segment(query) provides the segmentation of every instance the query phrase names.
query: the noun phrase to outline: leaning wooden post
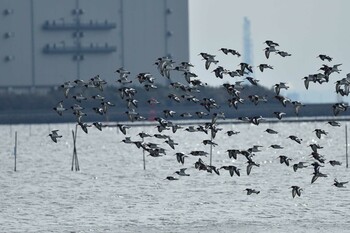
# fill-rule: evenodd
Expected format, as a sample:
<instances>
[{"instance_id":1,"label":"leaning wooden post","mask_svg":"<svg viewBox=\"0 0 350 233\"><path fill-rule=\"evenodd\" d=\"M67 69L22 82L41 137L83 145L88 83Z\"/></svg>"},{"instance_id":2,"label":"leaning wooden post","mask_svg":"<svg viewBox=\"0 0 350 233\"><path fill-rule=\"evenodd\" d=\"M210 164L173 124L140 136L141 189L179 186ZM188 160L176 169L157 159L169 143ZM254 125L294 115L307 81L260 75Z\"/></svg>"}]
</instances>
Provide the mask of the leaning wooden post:
<instances>
[{"instance_id":1,"label":"leaning wooden post","mask_svg":"<svg viewBox=\"0 0 350 233\"><path fill-rule=\"evenodd\" d=\"M14 170L16 173L17 168L16 164L17 156L17 131L15 131L15 139L14 154Z\"/></svg>"},{"instance_id":2,"label":"leaning wooden post","mask_svg":"<svg viewBox=\"0 0 350 233\"><path fill-rule=\"evenodd\" d=\"M76 125L75 136L75 140L74 138L75 144L74 142L75 147L74 145L75 151L75 169L76 171L80 171L80 168L78 159L76 145L77 135L77 131L78 125Z\"/></svg>"},{"instance_id":3,"label":"leaning wooden post","mask_svg":"<svg viewBox=\"0 0 350 233\"><path fill-rule=\"evenodd\" d=\"M345 133L346 147L346 168L348 168L348 143L347 128L347 123L345 126Z\"/></svg>"},{"instance_id":4,"label":"leaning wooden post","mask_svg":"<svg viewBox=\"0 0 350 233\"><path fill-rule=\"evenodd\" d=\"M75 129L75 133L72 129L73 143L73 150L72 163L71 170L73 171L75 166L75 170L78 171L80 170L79 165L77 153L76 146L77 133L77 129L78 125L76 125Z\"/></svg>"},{"instance_id":5,"label":"leaning wooden post","mask_svg":"<svg viewBox=\"0 0 350 233\"><path fill-rule=\"evenodd\" d=\"M72 172L74 168L75 156L75 137L74 132L72 129L73 143L73 154L72 159L71 170Z\"/></svg>"}]
</instances>

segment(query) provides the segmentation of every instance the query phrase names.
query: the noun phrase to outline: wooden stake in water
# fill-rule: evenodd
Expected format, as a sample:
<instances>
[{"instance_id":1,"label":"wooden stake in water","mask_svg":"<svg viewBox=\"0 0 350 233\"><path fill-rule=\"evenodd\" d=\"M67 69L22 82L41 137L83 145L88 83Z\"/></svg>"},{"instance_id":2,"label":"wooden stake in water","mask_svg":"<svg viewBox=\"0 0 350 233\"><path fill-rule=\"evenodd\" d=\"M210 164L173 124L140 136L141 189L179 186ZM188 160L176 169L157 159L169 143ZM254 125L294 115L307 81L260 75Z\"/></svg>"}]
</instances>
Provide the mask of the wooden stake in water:
<instances>
[{"instance_id":1,"label":"wooden stake in water","mask_svg":"<svg viewBox=\"0 0 350 233\"><path fill-rule=\"evenodd\" d=\"M213 148L212 142L210 145L210 166L212 166L212 146ZM213 129L211 129L211 142L213 141Z\"/></svg>"},{"instance_id":2,"label":"wooden stake in water","mask_svg":"<svg viewBox=\"0 0 350 233\"><path fill-rule=\"evenodd\" d=\"M14 170L16 173L17 168L16 164L17 156L17 130L15 133L15 139L14 154Z\"/></svg>"},{"instance_id":3,"label":"wooden stake in water","mask_svg":"<svg viewBox=\"0 0 350 233\"><path fill-rule=\"evenodd\" d=\"M143 169L146 170L145 156L145 149L143 149ZM144 142L144 138L142 136L142 144Z\"/></svg>"},{"instance_id":4,"label":"wooden stake in water","mask_svg":"<svg viewBox=\"0 0 350 233\"><path fill-rule=\"evenodd\" d=\"M79 165L77 153L76 146L77 133L77 129L78 125L76 125L75 129L75 133L72 129L73 141L73 150L72 163L71 170L73 171L75 166L75 171L79 171L80 170Z\"/></svg>"},{"instance_id":5,"label":"wooden stake in water","mask_svg":"<svg viewBox=\"0 0 350 233\"><path fill-rule=\"evenodd\" d=\"M345 133L346 147L346 168L348 168L348 142L347 129L347 125L345 125Z\"/></svg>"}]
</instances>

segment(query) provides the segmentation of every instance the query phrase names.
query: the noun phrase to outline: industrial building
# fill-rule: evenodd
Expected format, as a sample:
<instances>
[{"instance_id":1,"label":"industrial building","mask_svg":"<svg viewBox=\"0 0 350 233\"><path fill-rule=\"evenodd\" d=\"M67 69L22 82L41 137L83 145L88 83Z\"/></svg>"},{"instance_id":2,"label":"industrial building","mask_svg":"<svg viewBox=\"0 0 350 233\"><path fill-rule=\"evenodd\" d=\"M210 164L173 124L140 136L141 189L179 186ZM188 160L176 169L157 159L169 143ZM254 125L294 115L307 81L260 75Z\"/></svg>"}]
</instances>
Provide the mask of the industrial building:
<instances>
[{"instance_id":1,"label":"industrial building","mask_svg":"<svg viewBox=\"0 0 350 233\"><path fill-rule=\"evenodd\" d=\"M27 0L1 0L0 5L0 31L1 35L0 50L0 69L1 73L0 86L3 89L27 88L31 90L56 86L66 81L78 79L88 80L98 74L109 83L115 83L116 77L115 70L123 67L131 72L131 77L136 75L140 72L150 72L157 77L157 71L154 62L158 57L167 56L171 57L176 61L189 61L188 0L173 1L167 0L152 0L148 1L140 0L105 0L101 1L87 0ZM159 75L158 82L165 83Z\"/></svg>"}]
</instances>

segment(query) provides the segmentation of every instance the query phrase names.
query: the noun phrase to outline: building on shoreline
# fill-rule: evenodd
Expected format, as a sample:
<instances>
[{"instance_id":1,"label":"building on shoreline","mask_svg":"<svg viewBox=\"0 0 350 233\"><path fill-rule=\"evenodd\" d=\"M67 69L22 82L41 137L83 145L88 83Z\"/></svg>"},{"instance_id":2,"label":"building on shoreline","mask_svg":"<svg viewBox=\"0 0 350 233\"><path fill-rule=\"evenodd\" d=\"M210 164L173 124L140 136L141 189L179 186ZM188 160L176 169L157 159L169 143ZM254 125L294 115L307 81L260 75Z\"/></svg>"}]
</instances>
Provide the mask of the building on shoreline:
<instances>
[{"instance_id":1,"label":"building on shoreline","mask_svg":"<svg viewBox=\"0 0 350 233\"><path fill-rule=\"evenodd\" d=\"M87 80L97 75L112 84L116 79L115 70L122 67L130 71L132 79L140 72L156 73L156 68L153 64L158 57L168 56L177 61L189 61L188 0L175 1L109 0L100 1L82 0L64 0L60 1L48 0L2 0L0 4L0 31L2 35L0 55L0 68L3 78L0 79L0 88L4 90L34 90L56 86L66 81L78 79Z\"/></svg>"}]
</instances>

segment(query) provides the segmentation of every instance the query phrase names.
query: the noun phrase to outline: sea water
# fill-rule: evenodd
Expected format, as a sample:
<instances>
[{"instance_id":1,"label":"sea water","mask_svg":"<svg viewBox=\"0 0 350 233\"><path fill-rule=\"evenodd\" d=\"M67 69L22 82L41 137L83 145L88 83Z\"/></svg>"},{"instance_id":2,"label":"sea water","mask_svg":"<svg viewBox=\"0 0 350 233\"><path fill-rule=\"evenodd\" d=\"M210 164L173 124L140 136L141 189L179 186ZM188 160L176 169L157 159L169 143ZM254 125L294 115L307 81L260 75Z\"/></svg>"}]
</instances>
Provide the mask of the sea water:
<instances>
[{"instance_id":1,"label":"sea water","mask_svg":"<svg viewBox=\"0 0 350 233\"><path fill-rule=\"evenodd\" d=\"M161 139L145 138L145 142L153 142L166 149L166 155L159 157L150 157L146 151L146 170L143 170L143 151L134 145L121 142L127 135L134 141L141 140L137 134L142 131L152 135L158 132L154 126L132 126L125 136L115 128L103 128L102 132L91 126L87 135L78 127L77 152L81 171L71 171L73 148L72 130L76 127L72 124L10 125L0 125L0 232L257 232L350 232L350 184L341 189L333 186L334 179L341 181L350 181L349 171L345 166L345 122L339 127L332 127L324 122L304 123L282 123L263 123L257 126L249 124L218 124L220 130L212 141L219 144L212 149L213 166L220 167L226 165L234 165L241 169L241 176L230 176L228 171L221 169L220 176L195 169L194 164L199 158L188 154L194 150L210 151L210 145L203 145L202 141L210 138L209 134L198 132L191 133L184 130L187 125L174 134L170 131L161 132L168 135L177 143L174 151ZM317 143L324 147L318 152L325 157L326 163L319 170L329 176L319 178L315 183L311 184L313 169L312 165L294 172L291 166L301 160L309 165L314 161L311 157L310 143ZM245 150L254 145L261 145L261 152L256 152L253 160L261 166L253 168L250 176L246 172L246 158L240 154L237 160L229 159L227 149ZM187 168L186 172L190 175L174 181L165 180L167 176L179 177L173 173L181 168ZM14 140L16 130L18 134L17 157L17 172L13 172L14 162ZM300 186L303 190L300 197L292 198L291 185ZM177 163L175 152L182 152L188 155L183 165ZM279 163L278 155L284 155L292 159L290 167ZM55 128L62 137L58 139L58 143L53 142L48 135ZM318 127L329 133L318 139L313 131ZM287 137L294 134L303 140L299 145ZM253 188L261 192L258 194L246 195L245 188ZM343 162L341 166L332 167L327 161L336 160ZM274 135L264 132L268 127L280 132ZM229 137L226 133L229 129L241 132ZM279 150L271 148L271 144L278 144L285 148ZM209 157L201 157L205 163L209 163ZM192 123L196 128L199 123Z\"/></svg>"}]
</instances>

